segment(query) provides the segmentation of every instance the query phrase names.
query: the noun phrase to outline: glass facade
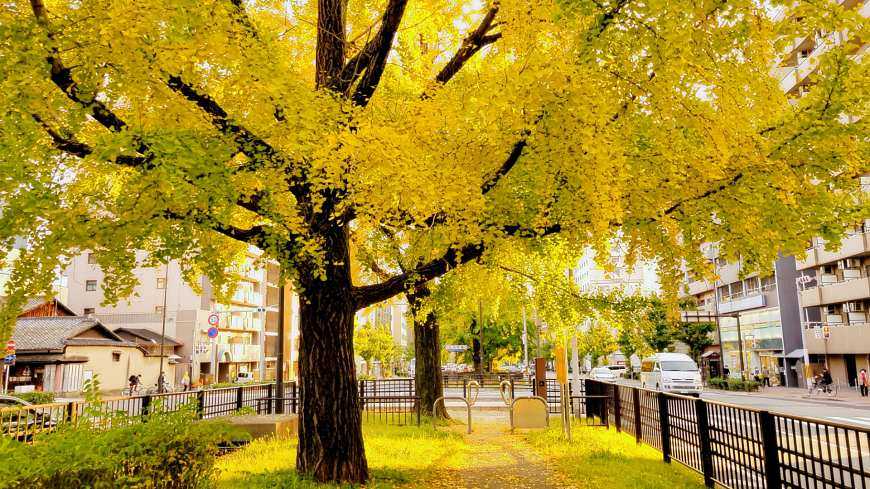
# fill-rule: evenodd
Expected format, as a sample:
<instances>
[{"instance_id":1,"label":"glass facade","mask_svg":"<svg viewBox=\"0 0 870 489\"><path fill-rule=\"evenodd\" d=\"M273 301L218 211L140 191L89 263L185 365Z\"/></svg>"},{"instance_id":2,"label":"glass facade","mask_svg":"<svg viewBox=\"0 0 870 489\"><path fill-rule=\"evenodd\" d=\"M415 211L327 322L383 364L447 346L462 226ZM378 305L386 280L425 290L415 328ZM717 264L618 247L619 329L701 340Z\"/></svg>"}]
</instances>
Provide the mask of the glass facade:
<instances>
[{"instance_id":1,"label":"glass facade","mask_svg":"<svg viewBox=\"0 0 870 489\"><path fill-rule=\"evenodd\" d=\"M748 372L767 370L771 372L777 370L783 351L783 339L780 312L778 307L739 312L739 327L740 335L738 339L738 317L721 317L720 322L723 352L725 356L724 363L732 375L737 375L740 371L740 350L742 345L744 369Z\"/></svg>"}]
</instances>

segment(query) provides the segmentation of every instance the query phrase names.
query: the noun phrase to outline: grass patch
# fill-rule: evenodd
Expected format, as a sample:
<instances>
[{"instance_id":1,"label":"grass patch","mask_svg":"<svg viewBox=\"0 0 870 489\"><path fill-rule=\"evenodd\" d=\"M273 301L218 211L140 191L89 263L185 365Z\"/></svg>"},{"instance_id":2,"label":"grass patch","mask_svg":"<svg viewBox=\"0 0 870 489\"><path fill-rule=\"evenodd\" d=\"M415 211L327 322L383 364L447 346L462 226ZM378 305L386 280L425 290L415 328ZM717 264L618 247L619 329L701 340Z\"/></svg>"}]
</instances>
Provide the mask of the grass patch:
<instances>
[{"instance_id":1,"label":"grass patch","mask_svg":"<svg viewBox=\"0 0 870 489\"><path fill-rule=\"evenodd\" d=\"M366 488L392 488L412 482L418 483L434 476L439 468L456 466L465 455L467 446L461 435L443 429L434 431L430 423L424 420L420 426L392 426L376 422L365 422L363 426L367 458L372 479ZM263 439L252 442L249 446L220 458L217 465L219 471L215 481L217 487L222 489L243 488L322 488L339 486L318 484L297 475L295 471L295 462L297 442L295 436L288 439Z\"/></svg>"},{"instance_id":2,"label":"grass patch","mask_svg":"<svg viewBox=\"0 0 870 489\"><path fill-rule=\"evenodd\" d=\"M591 489L632 488L657 489L704 488L701 476L675 462L668 464L663 463L661 453L649 446L636 444L633 437L600 427L589 427L580 422L572 423L572 443L563 440L561 423L557 419L548 430L526 433L525 437L530 446L548 460L556 470L578 487Z\"/></svg>"}]
</instances>

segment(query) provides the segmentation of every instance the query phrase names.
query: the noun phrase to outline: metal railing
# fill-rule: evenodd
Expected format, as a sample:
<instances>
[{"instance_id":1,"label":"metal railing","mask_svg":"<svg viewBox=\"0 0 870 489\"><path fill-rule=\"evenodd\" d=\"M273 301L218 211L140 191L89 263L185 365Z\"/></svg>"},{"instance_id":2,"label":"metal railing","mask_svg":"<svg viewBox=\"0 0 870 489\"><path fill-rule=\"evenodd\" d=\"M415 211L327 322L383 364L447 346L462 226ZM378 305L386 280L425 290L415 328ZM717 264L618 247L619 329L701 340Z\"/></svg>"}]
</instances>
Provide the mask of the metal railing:
<instances>
[{"instance_id":1,"label":"metal railing","mask_svg":"<svg viewBox=\"0 0 870 489\"><path fill-rule=\"evenodd\" d=\"M721 486L734 489L815 488L870 488L870 429L822 420L789 415L600 381L585 380L586 390L604 393L608 398L603 416L619 431L633 435L639 443L645 443L661 451L665 462L676 461L702 474L707 487ZM595 409L587 405L587 411Z\"/></svg>"},{"instance_id":2,"label":"metal railing","mask_svg":"<svg viewBox=\"0 0 870 489\"><path fill-rule=\"evenodd\" d=\"M109 397L96 402L74 401L0 408L0 436L9 436L22 441L30 441L37 434L53 431L64 425L76 425L86 422L100 430L143 421L152 412L175 412L188 405L194 405L198 418L207 419L230 415L248 407L260 414L277 412L278 403L283 403L283 413L297 414L301 403L296 382L284 382L284 398L277 398L276 384L257 384L213 389L135 396ZM413 423L420 424L420 398L416 396L413 379L396 379L404 382L380 381L360 381L360 408L365 419L375 419L391 424L407 425Z\"/></svg>"},{"instance_id":3,"label":"metal railing","mask_svg":"<svg viewBox=\"0 0 870 489\"><path fill-rule=\"evenodd\" d=\"M498 387L502 381L509 380L513 382L515 386L522 387L528 386L533 384L533 380L527 374L517 373L456 373L448 372L443 374L443 382L445 388L450 388L463 387L470 381L476 381L482 387Z\"/></svg>"}]
</instances>

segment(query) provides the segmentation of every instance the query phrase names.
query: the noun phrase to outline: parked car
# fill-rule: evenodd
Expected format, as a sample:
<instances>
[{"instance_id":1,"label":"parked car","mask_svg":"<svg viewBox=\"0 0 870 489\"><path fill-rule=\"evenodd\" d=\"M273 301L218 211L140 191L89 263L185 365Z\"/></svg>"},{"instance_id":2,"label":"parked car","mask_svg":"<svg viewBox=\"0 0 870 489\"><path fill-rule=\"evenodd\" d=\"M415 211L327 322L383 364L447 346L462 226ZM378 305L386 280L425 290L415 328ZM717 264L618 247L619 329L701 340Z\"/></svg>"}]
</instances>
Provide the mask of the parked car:
<instances>
[{"instance_id":1,"label":"parked car","mask_svg":"<svg viewBox=\"0 0 870 489\"><path fill-rule=\"evenodd\" d=\"M255 382L254 377L252 372L239 372L235 381L237 383L250 383Z\"/></svg>"},{"instance_id":2,"label":"parked car","mask_svg":"<svg viewBox=\"0 0 870 489\"><path fill-rule=\"evenodd\" d=\"M618 378L624 377L627 371L627 368L623 365L611 365L606 367L611 370L616 376Z\"/></svg>"},{"instance_id":3,"label":"parked car","mask_svg":"<svg viewBox=\"0 0 870 489\"><path fill-rule=\"evenodd\" d=\"M615 381L617 378L616 374L608 367L604 366L605 367L597 367L592 369L590 373L590 378L595 380L610 381Z\"/></svg>"},{"instance_id":4,"label":"parked car","mask_svg":"<svg viewBox=\"0 0 870 489\"><path fill-rule=\"evenodd\" d=\"M13 435L20 441L28 441L37 433L52 429L56 426L56 422L52 420L50 412L34 409L27 409L34 404L15 397L0 395L0 435Z\"/></svg>"},{"instance_id":5,"label":"parked car","mask_svg":"<svg viewBox=\"0 0 870 489\"><path fill-rule=\"evenodd\" d=\"M679 353L658 353L643 360L641 368L641 383L644 388L660 390L664 392L669 392L688 395L699 396L703 389L701 373L696 363L687 355Z\"/></svg>"}]
</instances>

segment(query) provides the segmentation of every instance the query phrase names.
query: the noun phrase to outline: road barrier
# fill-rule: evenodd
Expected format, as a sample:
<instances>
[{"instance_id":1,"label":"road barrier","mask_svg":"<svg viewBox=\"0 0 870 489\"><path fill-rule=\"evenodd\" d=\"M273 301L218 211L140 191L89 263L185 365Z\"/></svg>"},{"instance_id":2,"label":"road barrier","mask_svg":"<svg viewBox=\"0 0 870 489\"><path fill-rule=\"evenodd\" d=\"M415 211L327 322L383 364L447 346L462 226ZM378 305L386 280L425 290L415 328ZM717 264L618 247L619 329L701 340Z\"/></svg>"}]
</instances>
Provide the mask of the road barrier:
<instances>
[{"instance_id":1,"label":"road barrier","mask_svg":"<svg viewBox=\"0 0 870 489\"><path fill-rule=\"evenodd\" d=\"M207 419L230 415L247 407L260 414L277 412L278 403L283 403L283 412L296 414L299 408L298 388L295 382L284 382L284 397L277 398L277 387L274 383L136 396L110 397L96 402L74 401L0 408L0 436L8 436L24 441L29 441L37 434L53 431L62 425L75 425L86 421L96 428L105 429L138 422L157 410L161 412L175 412L188 405L194 405L198 418ZM388 379L375 381L360 381L360 404L363 417L397 425L420 424L420 398L414 395L414 379L404 379L398 383Z\"/></svg>"},{"instance_id":2,"label":"road barrier","mask_svg":"<svg viewBox=\"0 0 870 489\"><path fill-rule=\"evenodd\" d=\"M870 488L870 430L854 426L756 409L588 379L584 383L586 392L593 391L606 396L606 402L587 406L587 410L605 418L618 431L633 435L638 443L645 443L661 451L665 462L676 461L702 474L707 487L718 485L733 489L818 488Z\"/></svg>"}]
</instances>

